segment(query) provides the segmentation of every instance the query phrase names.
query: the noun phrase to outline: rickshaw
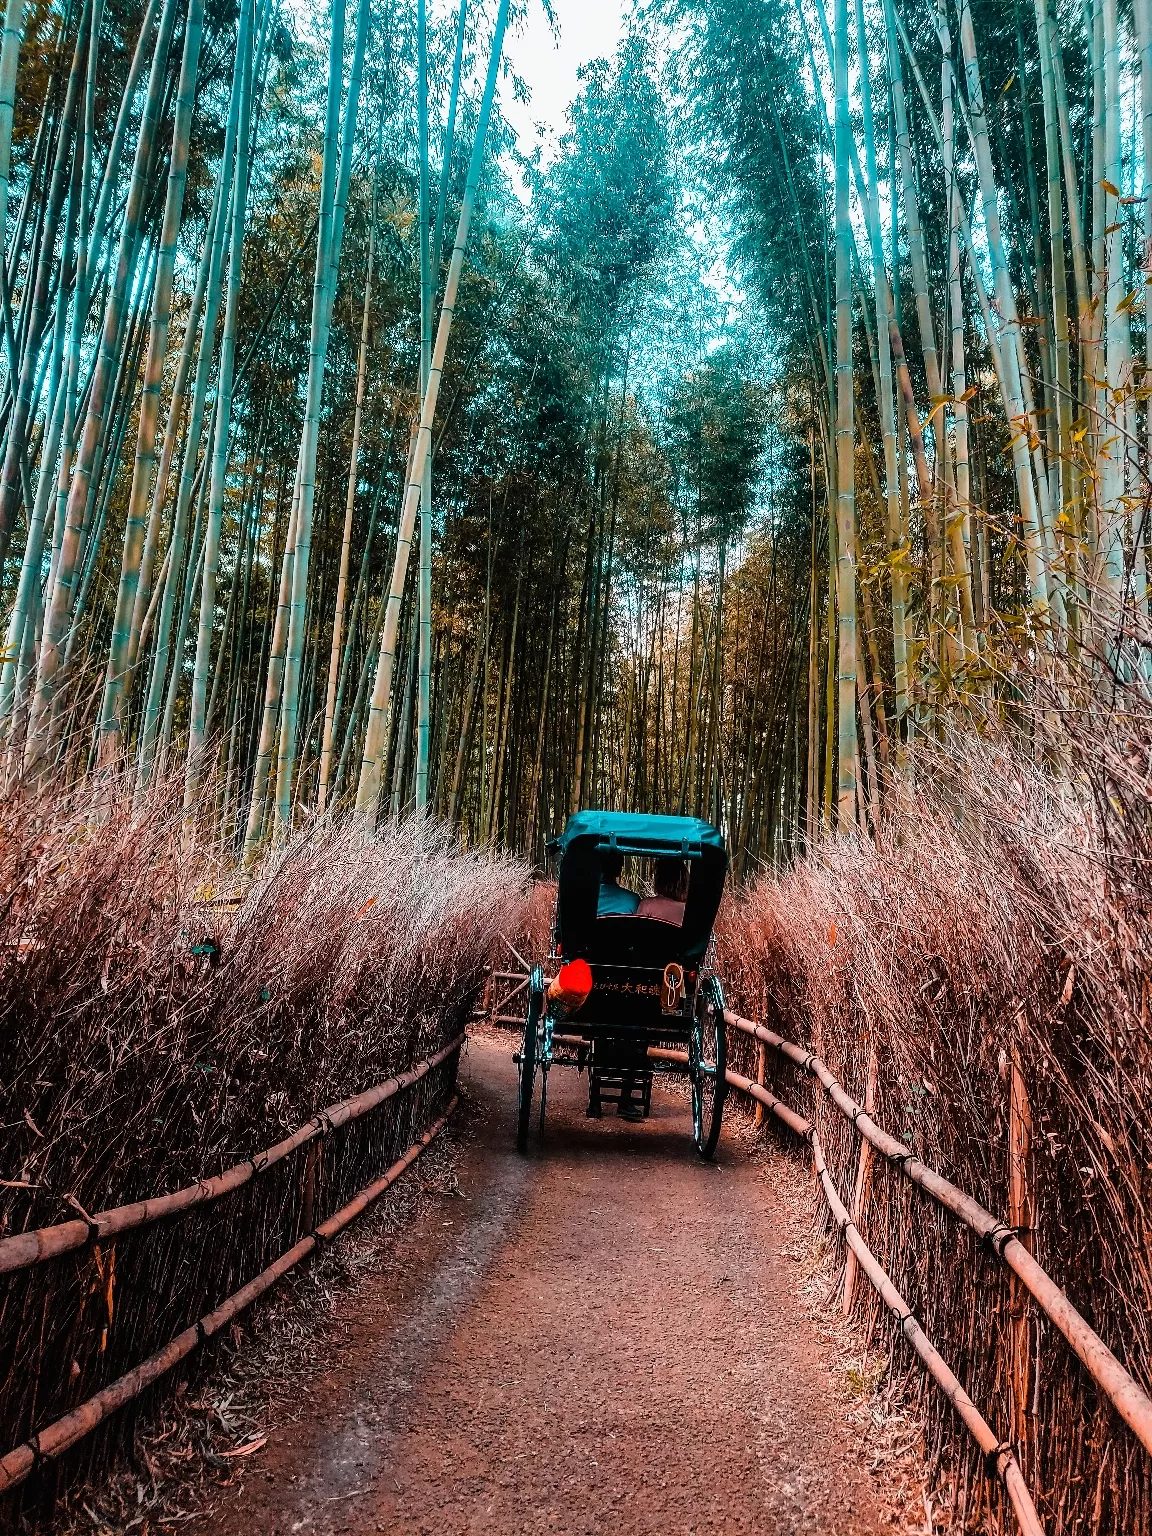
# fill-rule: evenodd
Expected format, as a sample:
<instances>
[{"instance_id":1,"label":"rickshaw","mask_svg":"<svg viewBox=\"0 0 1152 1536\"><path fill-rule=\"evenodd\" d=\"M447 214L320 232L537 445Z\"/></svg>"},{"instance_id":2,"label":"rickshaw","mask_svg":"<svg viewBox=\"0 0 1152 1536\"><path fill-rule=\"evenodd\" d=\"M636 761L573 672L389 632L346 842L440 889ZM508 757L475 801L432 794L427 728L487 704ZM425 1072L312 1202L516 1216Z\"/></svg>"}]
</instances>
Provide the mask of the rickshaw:
<instances>
[{"instance_id":1,"label":"rickshaw","mask_svg":"<svg viewBox=\"0 0 1152 1536\"><path fill-rule=\"evenodd\" d=\"M696 1152L705 1160L712 1158L720 1132L726 1091L726 1042L723 989L714 969L712 928L722 896L728 862L724 839L714 826L696 818L585 810L570 817L562 835L548 846L559 856L557 897L548 966L536 965L530 977L527 1015L520 1052L517 1149L527 1151L535 1076L540 1073L539 1131L543 1134L549 1072L553 1066L575 1067L589 1076L589 1115L598 1116L604 1103L620 1104L623 1096L647 1117L654 1073L687 1071L691 1087L693 1136ZM689 879L681 926L652 917L617 914L597 916L603 859L610 855L688 861ZM567 984L564 977L577 973L591 983Z\"/></svg>"}]
</instances>

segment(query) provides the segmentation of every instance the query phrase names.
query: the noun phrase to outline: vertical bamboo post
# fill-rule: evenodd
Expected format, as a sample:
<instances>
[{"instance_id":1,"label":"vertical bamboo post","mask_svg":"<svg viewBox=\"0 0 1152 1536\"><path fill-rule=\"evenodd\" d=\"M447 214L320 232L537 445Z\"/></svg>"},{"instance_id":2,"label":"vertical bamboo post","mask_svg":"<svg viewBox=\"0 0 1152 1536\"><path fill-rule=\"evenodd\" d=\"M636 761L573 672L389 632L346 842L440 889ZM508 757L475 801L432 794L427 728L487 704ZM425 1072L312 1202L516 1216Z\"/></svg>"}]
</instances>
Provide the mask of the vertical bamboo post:
<instances>
[{"instance_id":1,"label":"vertical bamboo post","mask_svg":"<svg viewBox=\"0 0 1152 1536\"><path fill-rule=\"evenodd\" d=\"M862 1137L851 1214L853 1224L858 1226L863 1214L863 1209L870 1180L871 1158L871 1144ZM842 1308L843 1316L851 1315L858 1266L855 1252L849 1248L846 1259ZM871 1049L864 1105L866 1113L871 1115L875 1109L878 1069L878 1057L874 1043Z\"/></svg>"},{"instance_id":2,"label":"vertical bamboo post","mask_svg":"<svg viewBox=\"0 0 1152 1536\"><path fill-rule=\"evenodd\" d=\"M757 1048L756 1082L758 1086L763 1087L765 1083L766 1069L766 1048L763 1042L759 1042ZM757 1128L762 1127L765 1117L765 1107L762 1102L756 1101L754 1116L754 1123Z\"/></svg>"},{"instance_id":3,"label":"vertical bamboo post","mask_svg":"<svg viewBox=\"0 0 1152 1536\"><path fill-rule=\"evenodd\" d=\"M1013 1046L1009 1071L1009 1188L1008 1192L1009 1222L1019 1240L1030 1254L1033 1250L1034 1191L1032 1169L1032 1120L1030 1103L1021 1068L1018 1049ZM1030 1439L1028 1431L1032 1373L1029 1308L1025 1291L1014 1273L1010 1278L1009 1306L1012 1373L1013 1437L1018 1447L1025 1451Z\"/></svg>"},{"instance_id":4,"label":"vertical bamboo post","mask_svg":"<svg viewBox=\"0 0 1152 1536\"><path fill-rule=\"evenodd\" d=\"M308 1148L302 1182L302 1200L301 1233L306 1234L312 1232L315 1226L315 1207L318 1167L322 1143L314 1140Z\"/></svg>"}]
</instances>

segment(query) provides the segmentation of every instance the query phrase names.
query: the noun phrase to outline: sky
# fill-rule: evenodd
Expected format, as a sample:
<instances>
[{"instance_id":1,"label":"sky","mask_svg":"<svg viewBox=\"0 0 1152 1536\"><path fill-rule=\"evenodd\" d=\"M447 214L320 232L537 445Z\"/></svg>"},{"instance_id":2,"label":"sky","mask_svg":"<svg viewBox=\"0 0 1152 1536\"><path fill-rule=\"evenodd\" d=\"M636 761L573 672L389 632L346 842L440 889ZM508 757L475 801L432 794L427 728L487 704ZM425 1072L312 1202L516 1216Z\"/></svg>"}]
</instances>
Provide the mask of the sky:
<instances>
[{"instance_id":1,"label":"sky","mask_svg":"<svg viewBox=\"0 0 1152 1536\"><path fill-rule=\"evenodd\" d=\"M532 101L526 104L513 99L510 80L502 79L500 98L502 114L517 129L522 152L529 152L537 141L536 124L545 125L545 158L566 125L565 112L579 91L578 68L593 58L612 56L621 35L623 0L551 0L557 30L550 26L542 0L529 0L526 22L506 41L505 52L517 74L531 87Z\"/></svg>"}]
</instances>

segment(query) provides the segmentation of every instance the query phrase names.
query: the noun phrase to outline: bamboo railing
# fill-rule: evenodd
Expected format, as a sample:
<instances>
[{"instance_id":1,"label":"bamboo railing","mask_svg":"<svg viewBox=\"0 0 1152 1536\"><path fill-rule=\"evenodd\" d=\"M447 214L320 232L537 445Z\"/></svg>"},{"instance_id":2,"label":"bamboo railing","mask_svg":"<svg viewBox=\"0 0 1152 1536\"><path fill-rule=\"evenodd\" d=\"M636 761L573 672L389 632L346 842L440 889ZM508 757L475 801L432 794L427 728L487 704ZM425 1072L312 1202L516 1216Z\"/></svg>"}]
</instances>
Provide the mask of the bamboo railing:
<instances>
[{"instance_id":1,"label":"bamboo railing","mask_svg":"<svg viewBox=\"0 0 1152 1536\"><path fill-rule=\"evenodd\" d=\"M312 1189L306 1178L301 1222L309 1231L219 1304L136 1365L0 1457L0 1496L20 1485L42 1463L54 1461L215 1336L293 1269L343 1231L383 1195L442 1130L458 1102L454 1096L442 1114L387 1168L326 1219L312 1225ZM283 1141L258 1153L218 1175L165 1195L104 1211L85 1220L71 1221L0 1240L0 1274L28 1270L91 1244L98 1254L98 1245L187 1214L237 1191L302 1148L363 1117L413 1088L460 1050L465 1038L462 1033L429 1057L357 1095L328 1107Z\"/></svg>"},{"instance_id":2,"label":"bamboo railing","mask_svg":"<svg viewBox=\"0 0 1152 1536\"><path fill-rule=\"evenodd\" d=\"M1023 1536L1044 1536L1044 1529L1011 1446L998 1438L931 1341L885 1271L865 1243L842 1200L828 1170L815 1126L760 1084L728 1068L725 1075L728 1085L742 1092L811 1145L815 1170L830 1213L862 1270L894 1318L899 1329L957 1413L984 1456L987 1472L1003 1484ZM688 1065L687 1051L650 1047L650 1058ZM734 1016L725 1015L731 1026Z\"/></svg>"},{"instance_id":3,"label":"bamboo railing","mask_svg":"<svg viewBox=\"0 0 1152 1536\"><path fill-rule=\"evenodd\" d=\"M131 1232L233 1193L304 1146L374 1110L389 1099L411 1087L461 1048L465 1037L461 1034L431 1057L353 1097L326 1108L288 1138L215 1176L166 1195L103 1211L87 1221L75 1220L0 1239L0 1275L49 1260L93 1242L99 1242Z\"/></svg>"},{"instance_id":4,"label":"bamboo railing","mask_svg":"<svg viewBox=\"0 0 1152 1536\"><path fill-rule=\"evenodd\" d=\"M729 1083L761 1104L811 1144L815 1170L831 1215L860 1267L888 1309L899 1328L982 1452L988 1472L1003 1483L1021 1531L1027 1536L1043 1536L1044 1529L1011 1446L1000 1439L972 1401L949 1366L926 1335L917 1318L865 1242L841 1198L825 1162L818 1132L812 1125L756 1083L731 1071L725 1073Z\"/></svg>"},{"instance_id":5,"label":"bamboo railing","mask_svg":"<svg viewBox=\"0 0 1152 1536\"><path fill-rule=\"evenodd\" d=\"M1058 1328L1083 1365L1146 1450L1152 1454L1152 1400L1018 1238L1011 1227L954 1184L918 1159L910 1148L882 1129L844 1089L820 1058L758 1024L726 1010L725 1023L758 1040L816 1078L835 1107L882 1156L944 1208L968 1225L1018 1278L1048 1318Z\"/></svg>"}]
</instances>

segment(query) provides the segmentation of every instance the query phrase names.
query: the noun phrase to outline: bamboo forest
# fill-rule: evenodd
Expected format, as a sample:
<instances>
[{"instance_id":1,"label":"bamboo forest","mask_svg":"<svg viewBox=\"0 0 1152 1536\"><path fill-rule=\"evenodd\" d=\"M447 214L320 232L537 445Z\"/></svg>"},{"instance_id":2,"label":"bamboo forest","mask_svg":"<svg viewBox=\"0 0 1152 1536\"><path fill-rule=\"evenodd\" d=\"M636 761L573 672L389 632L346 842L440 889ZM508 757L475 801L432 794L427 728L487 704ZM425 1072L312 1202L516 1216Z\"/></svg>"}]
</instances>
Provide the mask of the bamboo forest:
<instances>
[{"instance_id":1,"label":"bamboo forest","mask_svg":"<svg viewBox=\"0 0 1152 1536\"><path fill-rule=\"evenodd\" d=\"M498 1530L1152 1533L1152 324L1152 0L109 0L0 0L0 1530L167 1530L217 1498L206 1532ZM398 1293L420 1301L383 1376L407 1383L387 1412L413 1418L395 1474L361 1486L354 1431L301 1471L238 1360L281 1325L298 1341L347 1298L392 1329L390 1274L326 1246L422 1154L429 1162L370 1242L418 1245ZM556 1400L577 1404L597 1433L569 1506L550 1423ZM369 1399L344 1377L298 1408L317 1445ZM617 1039L589 956L653 1023ZM402 1340L428 1342L460 1302L456 1353L412 1364ZM210 1363L119 1419L119 1410L197 1349ZM267 1313L254 1300L308 1255L311 1274ZM585 1089L547 1087L553 1062L587 1075Z\"/></svg>"},{"instance_id":2,"label":"bamboo forest","mask_svg":"<svg viewBox=\"0 0 1152 1536\"><path fill-rule=\"evenodd\" d=\"M8 775L79 774L126 760L142 784L179 766L189 809L210 789L218 832L248 854L298 819L348 805L379 814L415 806L534 856L570 808L603 803L705 813L729 829L741 867L777 861L819 825L869 825L905 752L944 717L1001 716L1032 677L1091 655L1121 663L1110 638L1146 616L1145 272L1152 39L1141 11L872 6L668 4L638 10L613 57L587 65L556 155L524 154L498 112L497 84L514 70L516 15L474 7L436 18L389 1L320 22L284 7L10 3L0 73L0 222L6 249L1 540L6 635L0 697Z\"/></svg>"},{"instance_id":3,"label":"bamboo forest","mask_svg":"<svg viewBox=\"0 0 1152 1536\"><path fill-rule=\"evenodd\" d=\"M246 856L300 819L348 805L377 815L414 806L534 857L570 808L599 803L706 813L729 830L741 870L777 862L820 826L871 826L906 752L958 716L975 726L1086 657L1126 678L1139 663L1113 644L1147 616L1145 254L1152 203L1152 34L1141 8L922 7L653 3L636 10L613 57L588 64L556 154L525 153L499 113L497 85L514 72L516 16L507 5L435 17L388 0L322 21L268 0L239 8L10 1L0 71L0 224L6 252L0 549L7 630L0 695L8 775L75 775L126 761L141 782L179 770L190 811L210 789L215 829Z\"/></svg>"}]
</instances>

